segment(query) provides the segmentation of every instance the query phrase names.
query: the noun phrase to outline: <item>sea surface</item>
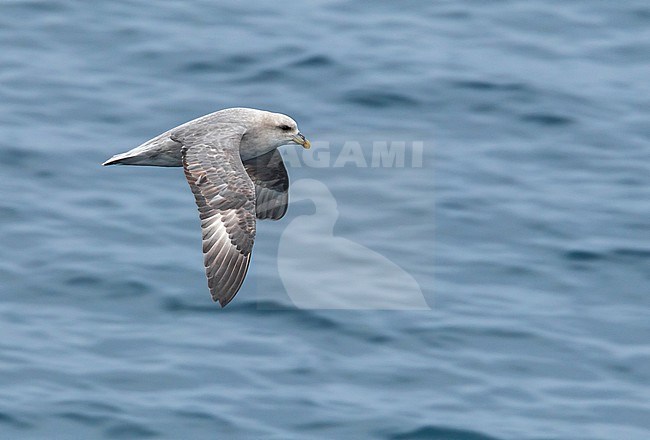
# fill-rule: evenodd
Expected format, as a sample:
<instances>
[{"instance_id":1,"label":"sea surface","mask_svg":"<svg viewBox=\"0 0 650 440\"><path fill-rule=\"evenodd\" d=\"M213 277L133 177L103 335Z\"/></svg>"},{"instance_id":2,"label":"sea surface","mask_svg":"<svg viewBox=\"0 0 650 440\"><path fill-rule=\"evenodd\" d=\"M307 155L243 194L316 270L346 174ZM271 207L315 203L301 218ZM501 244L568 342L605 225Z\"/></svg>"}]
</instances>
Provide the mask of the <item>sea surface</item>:
<instances>
[{"instance_id":1,"label":"sea surface","mask_svg":"<svg viewBox=\"0 0 650 440\"><path fill-rule=\"evenodd\" d=\"M0 10L0 439L376 439L505 440L650 439L650 4L644 0L526 0L240 2L196 0L83 2L70 0L2 0ZM332 233L390 261L418 282L428 310L329 310L298 307L285 288L278 269L279 239L294 219L324 214L308 200L294 204L281 222L259 222L253 261L246 282L233 302L223 310L210 300L203 271L198 214L181 168L101 167L103 161L187 120L233 105L261 108L293 115L304 134L332 156L329 166L291 165L291 180L316 179L331 192L338 214ZM349 286L350 295L385 284L383 279L367 279L344 260L320 258L320 248L305 248L305 263L290 272L309 287L316 276ZM372 167L372 154L381 143L405 142L407 155L404 165ZM300 293L315 298L332 286L322 281ZM354 153L350 161L333 163L346 148ZM421 164L409 158L422 145ZM282 154L305 154L288 145Z\"/></svg>"}]
</instances>

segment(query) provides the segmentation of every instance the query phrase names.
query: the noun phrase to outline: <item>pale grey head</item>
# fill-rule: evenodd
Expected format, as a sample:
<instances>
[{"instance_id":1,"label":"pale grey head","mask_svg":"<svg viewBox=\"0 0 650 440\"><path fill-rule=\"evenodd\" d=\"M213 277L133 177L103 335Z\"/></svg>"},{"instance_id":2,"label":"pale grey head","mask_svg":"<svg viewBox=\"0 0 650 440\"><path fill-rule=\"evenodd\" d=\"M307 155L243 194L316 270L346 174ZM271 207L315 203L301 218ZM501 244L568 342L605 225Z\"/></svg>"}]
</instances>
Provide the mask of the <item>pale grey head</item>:
<instances>
[{"instance_id":1,"label":"pale grey head","mask_svg":"<svg viewBox=\"0 0 650 440\"><path fill-rule=\"evenodd\" d=\"M258 156L286 144L294 143L301 145L305 148L309 148L310 144L299 131L297 124L292 118L284 114L248 109L241 109L243 114L250 118L245 122L246 130L241 139L240 154L244 160Z\"/></svg>"}]
</instances>

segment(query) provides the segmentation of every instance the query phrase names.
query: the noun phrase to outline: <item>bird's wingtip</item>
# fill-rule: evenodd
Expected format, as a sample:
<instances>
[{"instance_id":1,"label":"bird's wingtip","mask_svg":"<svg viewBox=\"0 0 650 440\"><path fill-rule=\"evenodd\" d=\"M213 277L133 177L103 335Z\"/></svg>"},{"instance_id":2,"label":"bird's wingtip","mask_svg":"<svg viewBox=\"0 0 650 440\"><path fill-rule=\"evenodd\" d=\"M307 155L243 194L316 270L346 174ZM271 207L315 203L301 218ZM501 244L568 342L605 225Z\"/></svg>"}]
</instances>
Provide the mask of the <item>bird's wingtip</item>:
<instances>
[{"instance_id":1,"label":"bird's wingtip","mask_svg":"<svg viewBox=\"0 0 650 440\"><path fill-rule=\"evenodd\" d=\"M215 295L216 296L212 296L212 298L214 302L218 302L221 307L221 308L225 308L231 301L234 297L234 295L230 296L231 297L225 296L219 297Z\"/></svg>"},{"instance_id":2,"label":"bird's wingtip","mask_svg":"<svg viewBox=\"0 0 650 440\"><path fill-rule=\"evenodd\" d=\"M212 294L211 292L211 297L212 301L218 303L221 307L221 308L225 307L225 306L227 303L228 302L224 303L223 298L218 298L220 297L215 294Z\"/></svg>"}]
</instances>

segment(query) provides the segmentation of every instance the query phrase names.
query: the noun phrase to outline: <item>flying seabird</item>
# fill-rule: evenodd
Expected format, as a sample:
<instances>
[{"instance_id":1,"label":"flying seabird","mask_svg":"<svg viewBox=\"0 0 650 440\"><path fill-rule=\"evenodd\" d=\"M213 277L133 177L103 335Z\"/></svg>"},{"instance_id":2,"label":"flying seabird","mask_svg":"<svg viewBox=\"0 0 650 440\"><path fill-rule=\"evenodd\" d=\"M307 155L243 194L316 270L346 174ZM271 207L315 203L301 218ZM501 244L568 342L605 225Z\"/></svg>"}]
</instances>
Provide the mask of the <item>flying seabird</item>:
<instances>
[{"instance_id":1,"label":"flying seabird","mask_svg":"<svg viewBox=\"0 0 650 440\"><path fill-rule=\"evenodd\" d=\"M172 129L127 152L113 156L103 164L182 167L198 207L201 221L204 261L211 297L223 307L229 303L241 287L249 265L256 229L256 218L277 220L283 217L287 210L289 181L286 169L277 148L282 145L293 143L309 148L311 143L299 132L296 122L287 115L248 108L229 108L203 116Z\"/></svg>"}]
</instances>

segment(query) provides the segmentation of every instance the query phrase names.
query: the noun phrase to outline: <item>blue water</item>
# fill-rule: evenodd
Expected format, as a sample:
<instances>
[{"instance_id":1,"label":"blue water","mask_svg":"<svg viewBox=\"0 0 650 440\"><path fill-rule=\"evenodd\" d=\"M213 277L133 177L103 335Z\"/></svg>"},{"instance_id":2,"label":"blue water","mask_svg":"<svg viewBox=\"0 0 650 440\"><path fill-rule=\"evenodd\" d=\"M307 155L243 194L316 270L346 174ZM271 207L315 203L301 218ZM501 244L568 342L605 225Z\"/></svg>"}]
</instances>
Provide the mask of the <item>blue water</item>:
<instances>
[{"instance_id":1,"label":"blue water","mask_svg":"<svg viewBox=\"0 0 650 440\"><path fill-rule=\"evenodd\" d=\"M5 0L0 6L0 438L110 438L434 439L457 440L540 439L650 439L650 80L650 7L646 1L363 1L264 2ZM223 311L210 301L203 273L198 216L181 169L100 167L101 162L191 118L231 105L255 107L291 114L312 141L329 142L333 156L347 142L358 142L368 154L374 141L424 141L422 168L290 167L291 179L312 178L325 182L336 199L340 216L334 232L382 254L409 272L418 282L432 311L304 310L294 307L279 278L276 261L279 237L290 220L309 211L309 205L290 210L283 222L259 222L253 265L238 297ZM316 269L359 283L347 266L305 267L305 278Z\"/></svg>"}]
</instances>

